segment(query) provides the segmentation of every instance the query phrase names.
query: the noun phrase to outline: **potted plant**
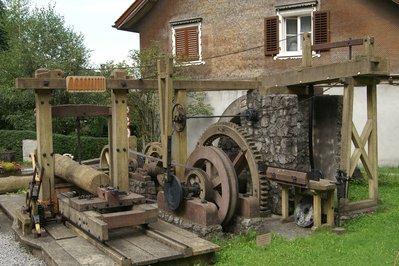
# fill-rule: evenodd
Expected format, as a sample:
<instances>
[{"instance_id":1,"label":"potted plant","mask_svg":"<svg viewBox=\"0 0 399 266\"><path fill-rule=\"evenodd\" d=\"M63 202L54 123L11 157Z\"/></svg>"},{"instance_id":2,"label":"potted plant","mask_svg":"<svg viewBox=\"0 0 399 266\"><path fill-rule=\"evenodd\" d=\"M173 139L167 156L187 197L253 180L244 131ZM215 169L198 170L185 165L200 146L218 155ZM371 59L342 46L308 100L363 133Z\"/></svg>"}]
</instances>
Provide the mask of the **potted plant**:
<instances>
[{"instance_id":1,"label":"potted plant","mask_svg":"<svg viewBox=\"0 0 399 266\"><path fill-rule=\"evenodd\" d=\"M0 175L3 176L7 176L13 174L17 174L21 173L21 165L15 162L10 162L0 161Z\"/></svg>"}]
</instances>

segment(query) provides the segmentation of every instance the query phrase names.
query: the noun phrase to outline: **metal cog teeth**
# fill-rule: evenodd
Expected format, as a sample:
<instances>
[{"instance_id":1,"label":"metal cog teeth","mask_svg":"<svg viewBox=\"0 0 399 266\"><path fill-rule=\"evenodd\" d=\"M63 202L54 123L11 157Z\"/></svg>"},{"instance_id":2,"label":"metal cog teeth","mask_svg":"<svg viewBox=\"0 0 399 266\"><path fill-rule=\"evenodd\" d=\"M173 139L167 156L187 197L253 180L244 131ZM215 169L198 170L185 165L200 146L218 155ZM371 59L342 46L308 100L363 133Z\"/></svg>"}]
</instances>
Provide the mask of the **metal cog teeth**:
<instances>
[{"instance_id":1,"label":"metal cog teeth","mask_svg":"<svg viewBox=\"0 0 399 266\"><path fill-rule=\"evenodd\" d=\"M268 191L270 190L270 185L265 175L259 171L258 163L262 161L262 157L260 152L256 146L256 140L240 126L231 122L219 122L212 125L205 130L199 139L198 145L207 146L211 145L216 139L227 136L235 142L242 150L246 150L250 152L252 156L247 156L247 158L251 158L252 162L250 163L255 164L255 169L250 169L251 175L251 180L256 182L256 184L252 184L253 188L252 191L258 191L255 196L259 198L259 206L261 210L266 210L270 212ZM240 142L241 146L237 144ZM237 140L233 138L239 138ZM230 134L234 136L228 135Z\"/></svg>"}]
</instances>

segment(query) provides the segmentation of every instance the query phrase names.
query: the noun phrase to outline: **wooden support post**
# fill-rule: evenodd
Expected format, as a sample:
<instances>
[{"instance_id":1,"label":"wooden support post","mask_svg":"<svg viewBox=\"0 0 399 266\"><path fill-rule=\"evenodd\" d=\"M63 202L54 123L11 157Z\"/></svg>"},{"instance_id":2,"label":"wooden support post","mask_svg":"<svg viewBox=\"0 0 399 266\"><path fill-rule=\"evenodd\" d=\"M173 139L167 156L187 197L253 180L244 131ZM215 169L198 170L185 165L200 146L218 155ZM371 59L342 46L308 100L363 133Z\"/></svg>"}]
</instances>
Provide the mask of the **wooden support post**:
<instances>
[{"instance_id":1,"label":"wooden support post","mask_svg":"<svg viewBox=\"0 0 399 266\"><path fill-rule=\"evenodd\" d=\"M327 221L327 225L332 226L334 226L334 206L335 190L330 190L328 191L327 192L327 197L325 205L326 209Z\"/></svg>"},{"instance_id":2,"label":"wooden support post","mask_svg":"<svg viewBox=\"0 0 399 266\"><path fill-rule=\"evenodd\" d=\"M343 101L342 123L341 134L341 152L340 165L340 169L344 172L349 176L353 174L348 171L350 171L351 157L352 131L353 108L354 92L354 79L352 78L345 79Z\"/></svg>"},{"instance_id":3,"label":"wooden support post","mask_svg":"<svg viewBox=\"0 0 399 266\"><path fill-rule=\"evenodd\" d=\"M368 57L373 57L374 55L374 44L371 37L367 36L369 37L364 38L363 42L364 42L365 55Z\"/></svg>"},{"instance_id":4,"label":"wooden support post","mask_svg":"<svg viewBox=\"0 0 399 266\"><path fill-rule=\"evenodd\" d=\"M159 100L160 112L161 134L162 153L163 167L167 169L168 159L168 147L168 141L168 137L172 135L172 112L173 98L174 94L172 76L173 78L173 59L169 57L167 61L164 57L164 59L158 60L157 64L158 72L158 80Z\"/></svg>"},{"instance_id":5,"label":"wooden support post","mask_svg":"<svg viewBox=\"0 0 399 266\"><path fill-rule=\"evenodd\" d=\"M180 132L176 132L173 136L173 142L174 146L173 153L173 157L174 161L181 165L184 165L187 159L187 125L184 130ZM185 110L187 110L187 94L186 90L179 90L175 95L175 99L176 104L178 104L182 105ZM186 180L185 179L184 175L185 173L185 169L181 167L176 167L176 174L178 178L182 181Z\"/></svg>"},{"instance_id":6,"label":"wooden support post","mask_svg":"<svg viewBox=\"0 0 399 266\"><path fill-rule=\"evenodd\" d=\"M112 111L112 118L111 127L112 143L110 151L110 159L112 162L112 169L111 175L112 185L123 191L129 191L128 161L129 143L127 133L127 100L128 90L116 89L111 91ZM126 73L118 70L113 72L114 79L126 79Z\"/></svg>"},{"instance_id":7,"label":"wooden support post","mask_svg":"<svg viewBox=\"0 0 399 266\"><path fill-rule=\"evenodd\" d=\"M282 190L282 195L281 193L282 200L281 198L282 206L282 221L286 221L288 219L289 215L289 186L283 185L281 186Z\"/></svg>"},{"instance_id":8,"label":"wooden support post","mask_svg":"<svg viewBox=\"0 0 399 266\"><path fill-rule=\"evenodd\" d=\"M371 121L372 127L370 135L368 141L368 156L370 164L369 167L371 174L369 177L369 199L378 200L378 147L377 124L377 83L374 78L371 83L367 85L367 116L369 121Z\"/></svg>"},{"instance_id":9,"label":"wooden support post","mask_svg":"<svg viewBox=\"0 0 399 266\"><path fill-rule=\"evenodd\" d=\"M44 202L54 201L57 200L51 197L54 195L54 165L53 148L52 125L52 120L51 105L50 103L52 91L47 89L47 90L36 89L35 92L36 118L37 146L37 161L40 167L44 169L44 174L42 177L42 185L40 192L39 199ZM51 71L40 69L35 72L35 77L51 78Z\"/></svg>"},{"instance_id":10,"label":"wooden support post","mask_svg":"<svg viewBox=\"0 0 399 266\"><path fill-rule=\"evenodd\" d=\"M321 195L320 191L314 190L312 190L313 194L313 207L314 217L313 221L314 223L313 228L315 229L320 228L321 224Z\"/></svg>"},{"instance_id":11,"label":"wooden support post","mask_svg":"<svg viewBox=\"0 0 399 266\"><path fill-rule=\"evenodd\" d=\"M303 34L302 43L302 66L305 67L310 67L312 64L312 55L311 44L310 35L308 32L304 32Z\"/></svg>"}]
</instances>

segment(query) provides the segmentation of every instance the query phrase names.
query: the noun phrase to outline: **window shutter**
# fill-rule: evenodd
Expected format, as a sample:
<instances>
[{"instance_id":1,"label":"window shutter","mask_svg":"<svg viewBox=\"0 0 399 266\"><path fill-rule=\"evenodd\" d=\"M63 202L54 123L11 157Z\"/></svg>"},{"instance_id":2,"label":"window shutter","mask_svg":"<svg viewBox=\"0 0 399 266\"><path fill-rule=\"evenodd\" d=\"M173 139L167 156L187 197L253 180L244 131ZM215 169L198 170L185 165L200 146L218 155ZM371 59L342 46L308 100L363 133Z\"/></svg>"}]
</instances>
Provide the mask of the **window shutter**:
<instances>
[{"instance_id":1,"label":"window shutter","mask_svg":"<svg viewBox=\"0 0 399 266\"><path fill-rule=\"evenodd\" d=\"M329 43L330 41L330 12L328 11L315 11L313 15L314 23L313 27L314 31L313 38L313 43L314 45L318 44Z\"/></svg>"},{"instance_id":2,"label":"window shutter","mask_svg":"<svg viewBox=\"0 0 399 266\"><path fill-rule=\"evenodd\" d=\"M279 53L279 31L278 26L279 20L277 16L273 16L275 17L271 17L265 18L265 45L264 49L265 55L275 55Z\"/></svg>"},{"instance_id":3,"label":"window shutter","mask_svg":"<svg viewBox=\"0 0 399 266\"><path fill-rule=\"evenodd\" d=\"M175 29L175 38L176 52L176 56L178 60L187 61L195 61L199 60L199 46L198 27L189 27L185 28Z\"/></svg>"},{"instance_id":4,"label":"window shutter","mask_svg":"<svg viewBox=\"0 0 399 266\"><path fill-rule=\"evenodd\" d=\"M190 27L192 28L187 28L187 56L190 62L191 61L195 61L199 60L199 51L198 32L198 27Z\"/></svg>"}]
</instances>

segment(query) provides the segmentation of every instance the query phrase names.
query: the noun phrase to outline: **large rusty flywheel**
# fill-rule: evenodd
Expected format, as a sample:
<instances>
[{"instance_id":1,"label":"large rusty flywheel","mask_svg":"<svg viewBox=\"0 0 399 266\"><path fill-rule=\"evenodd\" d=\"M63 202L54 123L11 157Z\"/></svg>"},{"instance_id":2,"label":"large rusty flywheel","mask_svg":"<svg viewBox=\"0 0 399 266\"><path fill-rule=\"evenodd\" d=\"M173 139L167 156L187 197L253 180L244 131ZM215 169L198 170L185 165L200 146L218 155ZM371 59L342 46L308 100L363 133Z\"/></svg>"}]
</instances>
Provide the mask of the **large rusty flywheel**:
<instances>
[{"instance_id":1,"label":"large rusty flywheel","mask_svg":"<svg viewBox=\"0 0 399 266\"><path fill-rule=\"evenodd\" d=\"M265 174L261 173L258 168L261 161L261 156L256 146L255 140L246 133L239 125L229 122L218 122L207 128L198 141L198 146L215 146L220 148L227 154L234 167L239 183L239 193L253 196L259 199L259 207L261 214L268 214L270 210L269 204L269 183Z\"/></svg>"},{"instance_id":2,"label":"large rusty flywheel","mask_svg":"<svg viewBox=\"0 0 399 266\"><path fill-rule=\"evenodd\" d=\"M218 217L219 223L223 226L228 224L233 217L237 207L238 201L238 185L236 173L233 165L231 161L223 151L216 147L210 147L198 146L190 155L186 162L186 182L189 182L191 186L197 181L203 192L203 197L212 201L218 207ZM200 169L199 171L195 171L195 169Z\"/></svg>"}]
</instances>

